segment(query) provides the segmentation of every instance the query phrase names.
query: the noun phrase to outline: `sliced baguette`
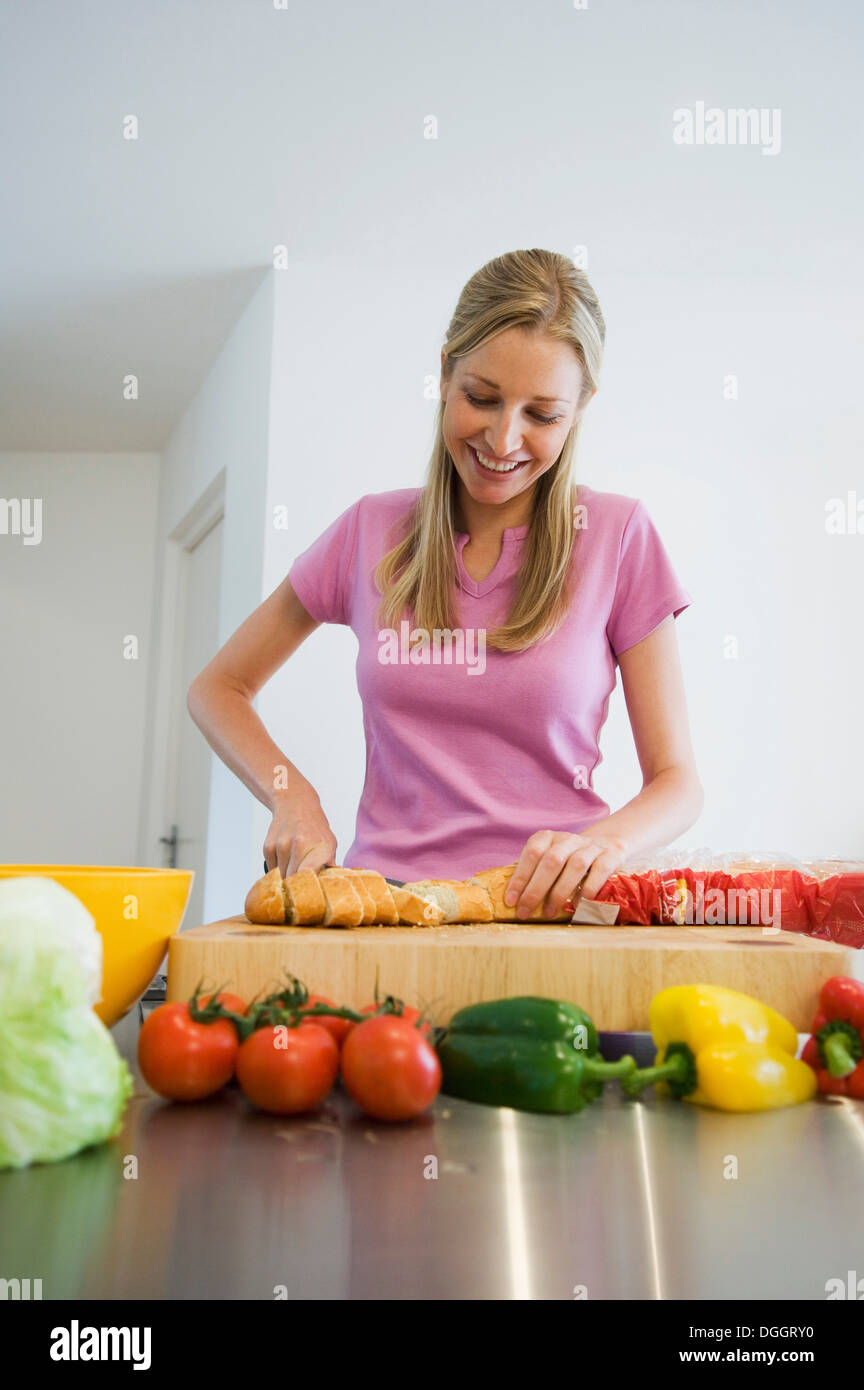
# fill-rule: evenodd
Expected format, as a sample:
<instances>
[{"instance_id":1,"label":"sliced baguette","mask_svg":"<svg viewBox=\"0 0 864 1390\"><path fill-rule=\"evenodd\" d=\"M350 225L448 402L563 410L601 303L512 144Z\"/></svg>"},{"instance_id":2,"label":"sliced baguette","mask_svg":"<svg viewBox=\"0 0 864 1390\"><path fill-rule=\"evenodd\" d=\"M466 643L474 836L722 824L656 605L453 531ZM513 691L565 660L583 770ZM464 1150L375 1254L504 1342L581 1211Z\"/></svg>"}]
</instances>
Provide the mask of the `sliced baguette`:
<instances>
[{"instance_id":1,"label":"sliced baguette","mask_svg":"<svg viewBox=\"0 0 864 1390\"><path fill-rule=\"evenodd\" d=\"M515 907L505 904L504 896L511 877L517 866L513 864L483 871L473 876L468 882L487 888L490 896L495 922L522 922L531 921L554 922L567 922L571 920L572 912L561 911L555 917L544 913L542 901L527 918L517 918Z\"/></svg>"},{"instance_id":2,"label":"sliced baguette","mask_svg":"<svg viewBox=\"0 0 864 1390\"><path fill-rule=\"evenodd\" d=\"M332 876L349 876L358 888L361 881L364 891L370 894L374 900L374 915L368 919L364 916L364 924L396 925L400 922L390 885L378 871L370 869L328 867L319 871L322 879Z\"/></svg>"},{"instance_id":3,"label":"sliced baguette","mask_svg":"<svg viewBox=\"0 0 864 1390\"><path fill-rule=\"evenodd\" d=\"M371 890L371 881L366 879L361 875L354 875L350 881L361 901L363 909L363 914L360 925L368 925L376 922L376 900Z\"/></svg>"},{"instance_id":4,"label":"sliced baguette","mask_svg":"<svg viewBox=\"0 0 864 1390\"><path fill-rule=\"evenodd\" d=\"M364 905L353 882L348 876L329 875L318 879L323 892L326 904L321 925L337 927L356 927L362 924L364 913Z\"/></svg>"},{"instance_id":5,"label":"sliced baguette","mask_svg":"<svg viewBox=\"0 0 864 1390\"><path fill-rule=\"evenodd\" d=\"M374 904L373 914L370 920L373 924L384 925L396 925L399 921L399 916L393 896L392 888L380 874L367 873L369 874L357 875L354 881L372 896Z\"/></svg>"},{"instance_id":6,"label":"sliced baguette","mask_svg":"<svg viewBox=\"0 0 864 1390\"><path fill-rule=\"evenodd\" d=\"M485 885L455 880L423 880L404 884L404 889L436 903L443 910L445 923L489 922L493 920L493 907L489 891Z\"/></svg>"},{"instance_id":7,"label":"sliced baguette","mask_svg":"<svg viewBox=\"0 0 864 1390\"><path fill-rule=\"evenodd\" d=\"M300 926L321 924L326 908L326 900L318 874L311 870L301 870L285 878L283 887L286 906L286 919L289 924Z\"/></svg>"},{"instance_id":8,"label":"sliced baguette","mask_svg":"<svg viewBox=\"0 0 864 1390\"><path fill-rule=\"evenodd\" d=\"M399 921L399 914L394 899L392 887L381 875L363 878L364 885L372 894L375 901L375 914L372 920L375 924L388 925L396 925Z\"/></svg>"},{"instance_id":9,"label":"sliced baguette","mask_svg":"<svg viewBox=\"0 0 864 1390\"><path fill-rule=\"evenodd\" d=\"M286 921L286 903L283 891L283 881L277 866L255 882L246 897L244 908L247 919L252 923L266 925L284 925Z\"/></svg>"},{"instance_id":10,"label":"sliced baguette","mask_svg":"<svg viewBox=\"0 0 864 1390\"><path fill-rule=\"evenodd\" d=\"M401 924L416 926L439 926L444 920L444 912L436 902L404 888L393 887L391 891Z\"/></svg>"}]
</instances>

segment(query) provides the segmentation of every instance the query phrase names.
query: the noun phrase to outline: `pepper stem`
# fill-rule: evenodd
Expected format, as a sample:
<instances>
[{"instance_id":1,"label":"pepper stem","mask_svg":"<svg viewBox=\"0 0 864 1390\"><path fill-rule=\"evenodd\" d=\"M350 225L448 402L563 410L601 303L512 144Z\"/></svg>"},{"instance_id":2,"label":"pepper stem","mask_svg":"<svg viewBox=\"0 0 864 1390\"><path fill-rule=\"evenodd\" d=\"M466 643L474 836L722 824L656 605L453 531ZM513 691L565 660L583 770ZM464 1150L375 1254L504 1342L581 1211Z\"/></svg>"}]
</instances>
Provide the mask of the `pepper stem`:
<instances>
[{"instance_id":1,"label":"pepper stem","mask_svg":"<svg viewBox=\"0 0 864 1390\"><path fill-rule=\"evenodd\" d=\"M822 1045L827 1070L832 1078L842 1078L851 1074L855 1069L857 1064L851 1053L848 1039L843 1032L836 1031L829 1034L824 1040Z\"/></svg>"},{"instance_id":2,"label":"pepper stem","mask_svg":"<svg viewBox=\"0 0 864 1390\"><path fill-rule=\"evenodd\" d=\"M697 1081L695 1059L690 1048L685 1043L671 1043L668 1047L665 1061L646 1068L638 1069L622 1082L622 1088L629 1096L637 1096L644 1088L664 1081L676 1097L681 1097L696 1089Z\"/></svg>"},{"instance_id":3,"label":"pepper stem","mask_svg":"<svg viewBox=\"0 0 864 1390\"><path fill-rule=\"evenodd\" d=\"M587 1079L603 1082L619 1079L623 1080L636 1072L636 1062L632 1056L626 1055L613 1062L587 1057L583 1061L583 1075Z\"/></svg>"}]
</instances>

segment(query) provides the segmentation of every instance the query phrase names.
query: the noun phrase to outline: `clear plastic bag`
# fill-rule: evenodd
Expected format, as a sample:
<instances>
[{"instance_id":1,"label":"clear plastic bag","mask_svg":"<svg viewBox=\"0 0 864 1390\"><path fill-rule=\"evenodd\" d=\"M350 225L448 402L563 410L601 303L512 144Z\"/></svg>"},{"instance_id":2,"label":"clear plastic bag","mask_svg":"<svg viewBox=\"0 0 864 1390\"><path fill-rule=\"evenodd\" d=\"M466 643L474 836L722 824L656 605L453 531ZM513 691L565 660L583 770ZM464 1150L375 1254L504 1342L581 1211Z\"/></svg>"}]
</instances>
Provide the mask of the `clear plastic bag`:
<instances>
[{"instance_id":1,"label":"clear plastic bag","mask_svg":"<svg viewBox=\"0 0 864 1390\"><path fill-rule=\"evenodd\" d=\"M794 931L858 949L864 948L864 862L837 859L803 860L777 850L739 851L718 854L706 846L673 848L631 857L608 879L597 895L597 901L618 905L617 925L651 925L668 924L705 926L748 925Z\"/></svg>"}]
</instances>

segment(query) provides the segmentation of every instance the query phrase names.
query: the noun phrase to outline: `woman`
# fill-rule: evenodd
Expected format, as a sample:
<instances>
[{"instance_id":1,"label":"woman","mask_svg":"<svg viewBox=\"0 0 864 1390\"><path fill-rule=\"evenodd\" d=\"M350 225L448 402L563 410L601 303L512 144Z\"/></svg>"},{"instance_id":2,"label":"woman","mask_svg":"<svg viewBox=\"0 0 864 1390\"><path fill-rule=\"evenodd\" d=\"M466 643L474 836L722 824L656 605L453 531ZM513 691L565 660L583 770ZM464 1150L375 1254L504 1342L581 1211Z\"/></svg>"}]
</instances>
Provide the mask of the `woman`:
<instances>
[{"instance_id":1,"label":"woman","mask_svg":"<svg viewBox=\"0 0 864 1390\"><path fill-rule=\"evenodd\" d=\"M214 749L273 814L264 847L266 864L284 874L334 863L337 844L315 790L270 739L251 703L256 693L321 621L350 624L359 641L357 669L368 749L354 842L342 861L401 879L464 878L483 868L518 861L508 896L523 917L544 901L551 916L578 892L590 899L625 858L673 840L698 818L704 798L693 760L673 618L690 605L642 502L573 482L578 423L597 387L606 327L597 300L585 274L563 256L535 248L502 255L478 270L461 293L441 355L441 394L435 443L424 486L361 496L295 561L284 581L236 632L190 687L188 709ZM591 787L617 661L644 781L640 793L613 815ZM275 788L273 767L284 769Z\"/></svg>"}]
</instances>

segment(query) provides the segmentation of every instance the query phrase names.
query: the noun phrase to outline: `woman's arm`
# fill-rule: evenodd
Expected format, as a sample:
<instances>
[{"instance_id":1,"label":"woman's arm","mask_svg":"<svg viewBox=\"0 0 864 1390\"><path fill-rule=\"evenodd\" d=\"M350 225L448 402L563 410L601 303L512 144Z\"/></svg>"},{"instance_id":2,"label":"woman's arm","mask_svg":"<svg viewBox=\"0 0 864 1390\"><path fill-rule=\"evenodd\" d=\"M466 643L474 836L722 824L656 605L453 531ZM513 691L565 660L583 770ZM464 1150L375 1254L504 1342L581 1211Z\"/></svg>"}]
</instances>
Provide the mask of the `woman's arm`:
<instances>
[{"instance_id":1,"label":"woman's arm","mask_svg":"<svg viewBox=\"0 0 864 1390\"><path fill-rule=\"evenodd\" d=\"M305 610L287 578L240 626L188 688L188 712L218 756L274 815L263 847L268 869L277 865L284 876L302 867L317 869L332 861L337 845L314 788L272 740L251 703L260 689L319 624Z\"/></svg>"},{"instance_id":2,"label":"woman's arm","mask_svg":"<svg viewBox=\"0 0 864 1390\"><path fill-rule=\"evenodd\" d=\"M583 831L591 837L596 832L620 838L628 856L667 844L697 821L704 804L704 794L696 768L690 735L684 686L673 616L668 616L648 637L617 656L624 694L643 780L643 789L621 809Z\"/></svg>"},{"instance_id":3,"label":"woman's arm","mask_svg":"<svg viewBox=\"0 0 864 1390\"><path fill-rule=\"evenodd\" d=\"M669 843L695 822L702 810L704 794L696 769L690 736L683 679L673 618L670 614L648 637L617 656L623 689L643 779L643 789L621 809L577 834L547 830L538 832L528 840L514 872L505 901L518 901L517 911L527 916L545 898L550 916L558 913L587 873L581 896L591 898L620 864L634 854Z\"/></svg>"}]
</instances>

